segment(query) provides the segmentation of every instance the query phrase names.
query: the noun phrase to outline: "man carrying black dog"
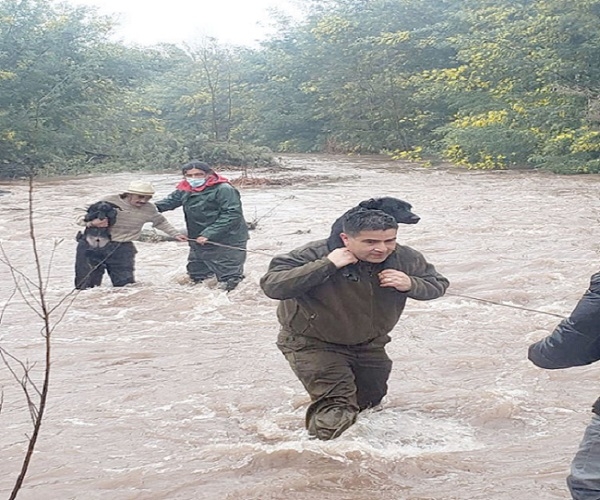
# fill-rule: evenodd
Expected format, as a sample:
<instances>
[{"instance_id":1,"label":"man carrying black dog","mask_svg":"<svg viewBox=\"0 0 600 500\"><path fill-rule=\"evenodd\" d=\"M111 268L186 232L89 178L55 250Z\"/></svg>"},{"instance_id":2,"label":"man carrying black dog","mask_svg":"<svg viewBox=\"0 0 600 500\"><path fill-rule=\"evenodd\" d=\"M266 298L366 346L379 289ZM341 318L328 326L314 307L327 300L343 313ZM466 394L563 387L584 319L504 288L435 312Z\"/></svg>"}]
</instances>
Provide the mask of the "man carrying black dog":
<instances>
[{"instance_id":1,"label":"man carrying black dog","mask_svg":"<svg viewBox=\"0 0 600 500\"><path fill-rule=\"evenodd\" d=\"M394 218L379 210L362 209L350 212L344 219L341 237L345 247L328 251L327 240L315 241L272 260L268 272L261 278L261 287L268 297L280 300L277 313L281 328L277 344L311 397L311 402L306 415L306 426L310 436L323 440L336 438L354 423L359 412L379 404L386 393L392 364L383 347L391 340L389 334L400 318L407 299L428 300L442 296L450 283L418 252L396 243L398 224ZM350 278L343 272L344 267L356 263L356 269Z\"/></svg>"},{"instance_id":2,"label":"man carrying black dog","mask_svg":"<svg viewBox=\"0 0 600 500\"><path fill-rule=\"evenodd\" d=\"M75 288L80 289L92 288L101 284L104 271L107 271L113 286L120 287L134 282L134 271L136 250L133 241L139 238L144 224L151 223L155 227L180 241L187 241L187 237L171 225L150 201L155 192L154 187L148 182L134 181L129 186L127 190L121 194L104 197L102 201L108 202L115 206L117 211L116 222L109 229L110 241L100 249L91 249L85 238L80 238L77 248L75 271ZM106 217L89 219L84 212L78 218L78 225L97 228L109 228L110 219Z\"/></svg>"}]
</instances>

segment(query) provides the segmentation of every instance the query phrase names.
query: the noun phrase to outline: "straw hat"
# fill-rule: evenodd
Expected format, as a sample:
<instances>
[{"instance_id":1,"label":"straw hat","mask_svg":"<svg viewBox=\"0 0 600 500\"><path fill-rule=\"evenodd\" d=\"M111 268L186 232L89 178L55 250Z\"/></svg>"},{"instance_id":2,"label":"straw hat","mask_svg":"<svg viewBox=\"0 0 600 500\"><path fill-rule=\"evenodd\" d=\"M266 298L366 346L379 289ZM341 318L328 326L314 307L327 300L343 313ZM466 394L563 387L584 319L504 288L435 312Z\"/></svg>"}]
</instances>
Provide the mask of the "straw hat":
<instances>
[{"instance_id":1,"label":"straw hat","mask_svg":"<svg viewBox=\"0 0 600 500\"><path fill-rule=\"evenodd\" d=\"M138 195L145 196L154 196L155 190L151 183L142 181L132 181L129 186L125 191L125 193Z\"/></svg>"}]
</instances>

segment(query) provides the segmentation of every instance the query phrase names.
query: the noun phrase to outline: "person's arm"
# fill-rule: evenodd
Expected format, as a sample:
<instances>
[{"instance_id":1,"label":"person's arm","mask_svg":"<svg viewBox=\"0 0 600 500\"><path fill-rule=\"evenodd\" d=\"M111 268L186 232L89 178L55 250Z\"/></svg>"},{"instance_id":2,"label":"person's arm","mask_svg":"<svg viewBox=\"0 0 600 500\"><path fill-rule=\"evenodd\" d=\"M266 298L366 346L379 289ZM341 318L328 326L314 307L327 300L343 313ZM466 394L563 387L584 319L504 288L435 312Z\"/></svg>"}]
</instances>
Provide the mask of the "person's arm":
<instances>
[{"instance_id":1,"label":"person's arm","mask_svg":"<svg viewBox=\"0 0 600 500\"><path fill-rule=\"evenodd\" d=\"M153 217L151 222L154 227L162 231L172 237L177 239L181 241L187 241L187 237L183 234L171 224L168 221L161 213L156 212Z\"/></svg>"},{"instance_id":2,"label":"person's arm","mask_svg":"<svg viewBox=\"0 0 600 500\"><path fill-rule=\"evenodd\" d=\"M163 212L173 210L181 206L183 202L184 191L176 190L171 193L165 198L159 201L153 202L159 212Z\"/></svg>"},{"instance_id":3,"label":"person's arm","mask_svg":"<svg viewBox=\"0 0 600 500\"><path fill-rule=\"evenodd\" d=\"M444 295L446 290L449 286L449 280L436 271L435 267L428 263L425 270L420 276L410 275L411 287L407 294L410 298L417 300L430 300L438 298Z\"/></svg>"},{"instance_id":4,"label":"person's arm","mask_svg":"<svg viewBox=\"0 0 600 500\"><path fill-rule=\"evenodd\" d=\"M590 364L600 359L600 273L596 273L591 277L590 286L578 303L569 317L559 323L551 335L531 345L528 350L528 359L539 367L547 369L559 369Z\"/></svg>"},{"instance_id":5,"label":"person's arm","mask_svg":"<svg viewBox=\"0 0 600 500\"><path fill-rule=\"evenodd\" d=\"M442 297L449 286L449 280L436 271L435 267L426 261L425 257L419 252L408 247L403 247L408 253L408 257L411 263L406 272L410 279L411 283L410 289L406 292L408 297L417 300L430 300Z\"/></svg>"},{"instance_id":6,"label":"person's arm","mask_svg":"<svg viewBox=\"0 0 600 500\"><path fill-rule=\"evenodd\" d=\"M75 218L75 223L79 226L87 226L87 221L85 221L86 213L87 215L87 210L83 208L78 208L76 209Z\"/></svg>"},{"instance_id":7,"label":"person's arm","mask_svg":"<svg viewBox=\"0 0 600 500\"><path fill-rule=\"evenodd\" d=\"M277 256L271 260L267 273L260 279L260 285L265 294L271 298L281 300L297 297L307 292L314 287L323 283L332 275L336 273L338 269L332 260L326 257L319 258L308 254L300 249L284 255Z\"/></svg>"},{"instance_id":8,"label":"person's arm","mask_svg":"<svg viewBox=\"0 0 600 500\"><path fill-rule=\"evenodd\" d=\"M230 229L238 225L243 218L243 212L241 202L238 193L227 185L221 185L218 189L215 198L219 206L219 214L215 221L206 228L202 232L199 236L206 238L211 241L218 241L231 232Z\"/></svg>"}]
</instances>

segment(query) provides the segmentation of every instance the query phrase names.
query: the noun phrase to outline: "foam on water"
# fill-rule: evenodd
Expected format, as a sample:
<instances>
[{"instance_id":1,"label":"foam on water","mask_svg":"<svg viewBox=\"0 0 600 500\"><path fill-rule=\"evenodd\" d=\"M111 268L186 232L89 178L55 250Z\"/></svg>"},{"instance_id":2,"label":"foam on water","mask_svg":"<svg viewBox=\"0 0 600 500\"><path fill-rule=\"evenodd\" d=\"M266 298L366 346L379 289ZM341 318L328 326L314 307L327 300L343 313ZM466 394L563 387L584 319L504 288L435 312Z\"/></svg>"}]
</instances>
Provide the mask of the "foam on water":
<instances>
[{"instance_id":1,"label":"foam on water","mask_svg":"<svg viewBox=\"0 0 600 500\"><path fill-rule=\"evenodd\" d=\"M326 455L333 458L353 460L358 455L384 460L396 460L428 454L446 453L481 449L484 445L478 442L471 427L453 419L432 416L412 411L401 411L397 409L384 409L377 411L366 411L359 415L356 423L335 440L325 441L310 439L306 431L301 431L291 435L283 433L279 437L285 441L277 444L258 444L258 449L268 452L283 450L309 451ZM257 428L258 434L267 429L267 433L262 435L271 439L275 438L275 428Z\"/></svg>"}]
</instances>

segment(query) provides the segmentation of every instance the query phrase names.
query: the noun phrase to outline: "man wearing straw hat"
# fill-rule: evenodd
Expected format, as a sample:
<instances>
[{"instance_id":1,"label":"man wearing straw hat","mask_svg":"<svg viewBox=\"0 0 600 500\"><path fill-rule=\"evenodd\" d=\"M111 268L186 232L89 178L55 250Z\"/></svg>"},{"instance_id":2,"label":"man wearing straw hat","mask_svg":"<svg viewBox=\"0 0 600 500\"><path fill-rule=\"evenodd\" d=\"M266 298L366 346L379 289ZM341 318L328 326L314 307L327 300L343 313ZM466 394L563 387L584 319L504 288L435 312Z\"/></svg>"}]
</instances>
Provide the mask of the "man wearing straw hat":
<instances>
[{"instance_id":1,"label":"man wearing straw hat","mask_svg":"<svg viewBox=\"0 0 600 500\"><path fill-rule=\"evenodd\" d=\"M133 181L123 193L106 197L101 200L117 206L117 213L116 222L109 228L111 241L103 249L103 260L99 263L95 263L86 258L86 241L80 238L77 249L75 272L75 287L80 290L100 286L105 269L114 287L119 287L135 282L134 275L136 249L132 241L139 239L144 224L151 223L156 228L180 241L187 241L187 237L170 224L150 200L156 191L150 183L143 181ZM85 222L85 214L81 214L77 221L79 225L96 228L105 228L109 226L109 220L105 218L97 218Z\"/></svg>"}]
</instances>

